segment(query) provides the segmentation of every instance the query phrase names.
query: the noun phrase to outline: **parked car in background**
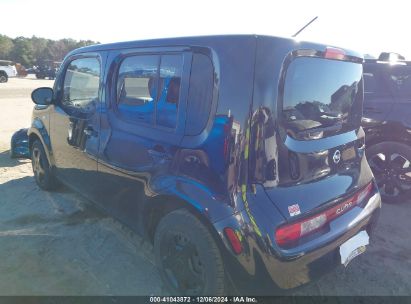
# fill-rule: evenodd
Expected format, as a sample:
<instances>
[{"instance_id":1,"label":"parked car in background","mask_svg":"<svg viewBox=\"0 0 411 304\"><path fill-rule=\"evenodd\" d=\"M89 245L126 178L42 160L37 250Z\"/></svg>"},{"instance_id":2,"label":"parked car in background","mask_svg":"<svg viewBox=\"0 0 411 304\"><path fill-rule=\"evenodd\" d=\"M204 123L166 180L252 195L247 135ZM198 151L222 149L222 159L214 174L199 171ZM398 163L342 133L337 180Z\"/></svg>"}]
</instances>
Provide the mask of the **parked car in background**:
<instances>
[{"instance_id":1,"label":"parked car in background","mask_svg":"<svg viewBox=\"0 0 411 304\"><path fill-rule=\"evenodd\" d=\"M306 283L338 265L346 265L356 256L364 252L380 210L381 200L364 153L364 134L361 123L363 101L362 58L357 53L323 45L267 36L244 35L179 38L129 42L86 47L73 51L65 59L52 88L38 88L31 94L35 104L31 126L26 133L36 182L43 190L53 190L60 181L78 191L153 243L155 260L165 285L172 294L224 295L231 284L245 293L273 292L277 288L293 288ZM16 134L16 142L24 145L24 130Z\"/></svg>"},{"instance_id":2,"label":"parked car in background","mask_svg":"<svg viewBox=\"0 0 411 304\"><path fill-rule=\"evenodd\" d=\"M61 64L61 62L48 60L43 60L45 61L42 61L35 67L34 72L36 76L36 78L40 79L44 79L47 78L53 80L56 78L56 75L59 68Z\"/></svg>"},{"instance_id":3,"label":"parked car in background","mask_svg":"<svg viewBox=\"0 0 411 304\"><path fill-rule=\"evenodd\" d=\"M15 66L12 61L4 60L0 60L0 83L4 83L7 82L10 77L16 77L17 75L17 70Z\"/></svg>"},{"instance_id":4,"label":"parked car in background","mask_svg":"<svg viewBox=\"0 0 411 304\"><path fill-rule=\"evenodd\" d=\"M366 152L369 163L372 169L382 196L383 202L392 203L404 202L410 199L411 189L411 62L403 60L402 56L397 54L383 53L378 60L364 60L364 109L362 125L366 133Z\"/></svg>"}]
</instances>

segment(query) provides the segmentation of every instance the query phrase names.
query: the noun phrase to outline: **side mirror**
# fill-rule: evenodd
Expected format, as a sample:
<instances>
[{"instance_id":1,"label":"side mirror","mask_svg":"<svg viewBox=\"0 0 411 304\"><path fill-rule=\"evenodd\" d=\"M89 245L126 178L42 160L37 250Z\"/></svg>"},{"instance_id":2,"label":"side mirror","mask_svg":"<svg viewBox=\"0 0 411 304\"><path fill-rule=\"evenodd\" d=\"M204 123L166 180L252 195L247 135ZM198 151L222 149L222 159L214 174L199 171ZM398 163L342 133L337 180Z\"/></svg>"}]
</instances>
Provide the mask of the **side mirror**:
<instances>
[{"instance_id":1,"label":"side mirror","mask_svg":"<svg viewBox=\"0 0 411 304\"><path fill-rule=\"evenodd\" d=\"M38 105L50 105L52 101L53 93L53 89L46 87L42 87L36 89L32 92L31 97L34 103Z\"/></svg>"}]
</instances>

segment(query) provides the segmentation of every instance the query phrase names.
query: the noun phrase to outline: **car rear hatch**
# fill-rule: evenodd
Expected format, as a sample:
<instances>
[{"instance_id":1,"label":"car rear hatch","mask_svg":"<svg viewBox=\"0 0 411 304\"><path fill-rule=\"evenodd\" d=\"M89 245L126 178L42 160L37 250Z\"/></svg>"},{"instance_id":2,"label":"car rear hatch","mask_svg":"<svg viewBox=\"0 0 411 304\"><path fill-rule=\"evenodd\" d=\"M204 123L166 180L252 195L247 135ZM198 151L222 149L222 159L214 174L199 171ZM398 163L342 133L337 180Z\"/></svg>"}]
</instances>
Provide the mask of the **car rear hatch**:
<instances>
[{"instance_id":1,"label":"car rear hatch","mask_svg":"<svg viewBox=\"0 0 411 304\"><path fill-rule=\"evenodd\" d=\"M364 153L364 133L360 126L362 114L363 92L362 69L362 58L351 55L340 49L326 48L322 50L300 50L291 52L284 62L279 85L278 104L278 177L275 183L265 184L266 193L288 222L298 221L302 218L308 218L324 210L332 210L336 206L355 199L357 205L359 194L370 184L372 177ZM359 198L363 199L364 192Z\"/></svg>"}]
</instances>

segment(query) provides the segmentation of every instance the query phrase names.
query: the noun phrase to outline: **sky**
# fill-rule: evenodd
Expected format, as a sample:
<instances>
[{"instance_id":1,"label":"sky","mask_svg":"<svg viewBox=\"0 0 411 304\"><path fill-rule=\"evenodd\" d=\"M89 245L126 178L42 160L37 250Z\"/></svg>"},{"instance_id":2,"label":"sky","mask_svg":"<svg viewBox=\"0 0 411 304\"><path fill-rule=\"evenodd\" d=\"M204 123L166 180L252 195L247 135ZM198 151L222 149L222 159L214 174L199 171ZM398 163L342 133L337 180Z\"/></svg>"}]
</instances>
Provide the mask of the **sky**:
<instances>
[{"instance_id":1,"label":"sky","mask_svg":"<svg viewBox=\"0 0 411 304\"><path fill-rule=\"evenodd\" d=\"M0 0L1 23L0 33L11 37L22 36L28 37L35 36L52 39L71 38L78 40L92 40L104 43L166 37L223 34L259 34L290 37L313 18L319 17L299 35L297 39L324 43L378 56L383 51L398 52L411 61L411 41L410 37L411 21L410 15L411 1L394 0L386 1L335 0L331 1L309 0L311 1L295 0L282 1L244 0L231 1L227 0L188 1L184 0L99 0L72 0L68 1L54 0Z\"/></svg>"}]
</instances>

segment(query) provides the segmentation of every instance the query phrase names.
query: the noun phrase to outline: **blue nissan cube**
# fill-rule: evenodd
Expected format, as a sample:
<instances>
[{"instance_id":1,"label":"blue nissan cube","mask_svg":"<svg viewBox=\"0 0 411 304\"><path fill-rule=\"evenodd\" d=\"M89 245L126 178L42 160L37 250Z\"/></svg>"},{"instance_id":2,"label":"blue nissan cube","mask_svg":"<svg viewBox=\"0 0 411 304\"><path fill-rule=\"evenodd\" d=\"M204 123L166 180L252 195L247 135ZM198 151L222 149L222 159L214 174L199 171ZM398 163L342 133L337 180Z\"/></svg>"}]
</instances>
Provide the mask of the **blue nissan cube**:
<instances>
[{"instance_id":1,"label":"blue nissan cube","mask_svg":"<svg viewBox=\"0 0 411 304\"><path fill-rule=\"evenodd\" d=\"M266 36L238 35L164 39L99 45L77 49L67 55L59 71L53 88L40 88L33 91L32 98L35 104L31 126L27 131L27 142L20 138L28 147L36 182L43 190L53 190L61 183L79 192L110 214L153 243L155 259L164 284L171 295L224 295L232 289L253 294L267 294L305 284L338 265L347 266L352 259L366 250L381 206L380 195L364 153L364 132L361 126L363 97L362 56L351 51L324 45Z\"/></svg>"}]
</instances>

